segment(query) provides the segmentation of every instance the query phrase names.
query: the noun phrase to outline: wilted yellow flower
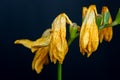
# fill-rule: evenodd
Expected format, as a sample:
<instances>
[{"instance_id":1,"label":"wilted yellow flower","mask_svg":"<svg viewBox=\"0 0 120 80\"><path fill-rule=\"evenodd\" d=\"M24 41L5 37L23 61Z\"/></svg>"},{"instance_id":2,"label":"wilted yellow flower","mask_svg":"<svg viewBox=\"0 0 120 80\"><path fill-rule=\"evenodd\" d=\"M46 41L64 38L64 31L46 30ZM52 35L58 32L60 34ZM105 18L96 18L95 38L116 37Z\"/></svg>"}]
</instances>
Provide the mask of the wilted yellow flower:
<instances>
[{"instance_id":1,"label":"wilted yellow flower","mask_svg":"<svg viewBox=\"0 0 120 80\"><path fill-rule=\"evenodd\" d=\"M50 49L50 56L51 62L52 62L56 63L57 61L62 64L65 56L68 51L68 46L66 38L66 23L70 24L71 26L72 24L72 23L68 17L65 13L61 13L63 14L58 15L55 19L52 24L52 33L51 34L52 38L51 36Z\"/></svg>"},{"instance_id":2,"label":"wilted yellow flower","mask_svg":"<svg viewBox=\"0 0 120 80\"><path fill-rule=\"evenodd\" d=\"M103 39L106 41L110 42L112 38L113 34L113 32L112 27L108 27L104 28L100 30L99 29L99 33L100 43L102 43ZM104 14L109 11L107 7L105 5L102 9L102 14ZM110 15L108 23L112 23L112 19Z\"/></svg>"},{"instance_id":3,"label":"wilted yellow flower","mask_svg":"<svg viewBox=\"0 0 120 80\"><path fill-rule=\"evenodd\" d=\"M83 55L86 53L87 53L87 57L89 57L92 53L92 52L96 51L97 48L99 43L98 32L98 27L96 23L96 22L95 18L96 20L95 16L97 15L96 6L95 5L91 5L88 9L84 19L82 25L80 32L80 37L79 41L80 51Z\"/></svg>"},{"instance_id":4,"label":"wilted yellow flower","mask_svg":"<svg viewBox=\"0 0 120 80\"><path fill-rule=\"evenodd\" d=\"M63 14L58 15L55 19L52 24L52 29L48 29L44 32L40 38L34 41L29 40L27 39L23 39L17 40L16 39L15 44L21 44L26 47L30 49L31 49L32 53L36 52L35 53L35 54L34 58L32 62L32 69L36 71L38 73L40 73L43 68L43 67L46 63L47 65L49 61L48 56L50 56L50 58L51 62L52 62L56 63L57 61L62 64L65 56L68 51L68 46L66 38L66 23L70 24L71 26L72 24L72 23L65 13L61 13ZM48 53L49 51L49 55Z\"/></svg>"},{"instance_id":5,"label":"wilted yellow flower","mask_svg":"<svg viewBox=\"0 0 120 80\"><path fill-rule=\"evenodd\" d=\"M15 44L21 44L30 49L31 49L32 52L36 52L35 55L35 56L32 63L32 69L36 71L38 73L40 73L43 67L43 65L48 64L48 59L49 45L51 38L50 33L51 35L51 31L52 30L48 29L41 35L43 36L35 41L32 41L27 39L23 39L17 40L16 39Z\"/></svg>"}]
</instances>

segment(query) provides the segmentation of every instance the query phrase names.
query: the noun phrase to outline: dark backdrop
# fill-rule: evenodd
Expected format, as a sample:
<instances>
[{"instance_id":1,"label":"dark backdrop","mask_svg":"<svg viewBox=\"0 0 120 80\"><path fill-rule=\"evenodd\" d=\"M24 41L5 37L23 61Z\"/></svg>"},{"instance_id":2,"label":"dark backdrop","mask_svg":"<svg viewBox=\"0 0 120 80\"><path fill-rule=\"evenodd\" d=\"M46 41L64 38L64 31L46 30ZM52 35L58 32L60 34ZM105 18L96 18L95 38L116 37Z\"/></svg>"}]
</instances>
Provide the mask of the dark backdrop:
<instances>
[{"instance_id":1,"label":"dark backdrop","mask_svg":"<svg viewBox=\"0 0 120 80\"><path fill-rule=\"evenodd\" d=\"M114 19L119 7L120 7L118 0L0 0L0 80L8 80L6 79L15 80L56 80L57 70L57 66L52 63L44 67L43 71L38 76L35 71L32 71L31 67L31 63L34 56L29 49L26 48L20 45L14 45L14 41L17 39L27 38L33 40L34 40L41 36L42 33L46 28L51 27L51 24L54 18L59 14L63 12L65 12L73 22L75 22L81 25L81 15L82 7L84 6L88 6L92 4L96 4L99 14L103 5L108 6L110 11L113 18ZM98 50L92 54L90 58L86 58L86 57L81 55L79 51L78 39L75 40L72 45L70 45L69 51L65 59L63 66L63 80L108 80L110 79L115 80L119 78L120 64L120 58L119 60L120 52L119 53L120 45L120 25L113 28L114 32L113 33L114 35L112 41L108 43L104 41L103 44L100 44Z\"/></svg>"}]
</instances>

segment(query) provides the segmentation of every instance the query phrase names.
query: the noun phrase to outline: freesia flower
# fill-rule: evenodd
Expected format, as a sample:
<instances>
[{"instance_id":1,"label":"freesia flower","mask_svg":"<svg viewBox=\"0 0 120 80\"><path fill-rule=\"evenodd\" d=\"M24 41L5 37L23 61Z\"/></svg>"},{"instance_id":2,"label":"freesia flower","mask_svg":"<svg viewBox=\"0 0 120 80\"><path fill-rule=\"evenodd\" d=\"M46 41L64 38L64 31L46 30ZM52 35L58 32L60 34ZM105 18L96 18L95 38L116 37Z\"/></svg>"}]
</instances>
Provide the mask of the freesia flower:
<instances>
[{"instance_id":1,"label":"freesia flower","mask_svg":"<svg viewBox=\"0 0 120 80\"><path fill-rule=\"evenodd\" d=\"M109 26L100 30L99 31L99 35L100 43L102 43L103 39L106 41L110 42L112 38L113 34L113 31L111 26ZM107 13L108 12L110 11L108 9L105 5L102 9L102 13L103 15ZM109 18L108 22L109 24L112 23L112 19L110 15ZM104 21L102 21L102 24L104 24Z\"/></svg>"},{"instance_id":2,"label":"freesia flower","mask_svg":"<svg viewBox=\"0 0 120 80\"><path fill-rule=\"evenodd\" d=\"M62 64L66 54L68 51L68 46L66 38L66 23L70 24L71 26L72 24L72 23L65 13L61 13L63 14L58 15L55 19L52 24L52 32L51 36L52 34L50 45L50 56L51 62L57 63L55 62L60 61L58 62Z\"/></svg>"},{"instance_id":3,"label":"freesia flower","mask_svg":"<svg viewBox=\"0 0 120 80\"><path fill-rule=\"evenodd\" d=\"M33 58L32 65L32 69L36 71L38 73L40 73L43 68L44 65L48 64L49 61L48 56L49 54L50 58L51 62L52 62L56 63L57 61L62 64L66 54L68 51L68 46L66 38L66 23L70 24L71 26L72 24L72 23L65 13L61 13L63 14L58 15L55 19L52 24L52 29L48 29L44 31L44 32L40 38L34 41L29 40L27 39L23 39L17 40L16 39L15 44L21 44L26 47L30 49L33 52L31 53L35 53L34 60Z\"/></svg>"},{"instance_id":4,"label":"freesia flower","mask_svg":"<svg viewBox=\"0 0 120 80\"><path fill-rule=\"evenodd\" d=\"M88 9L82 24L80 32L79 44L80 48L80 52L84 55L86 53L87 53L87 57L89 57L92 53L92 52L96 51L97 48L99 43L98 32L98 27L96 23L96 17L95 16L97 15L96 6L95 5L91 5Z\"/></svg>"}]
</instances>

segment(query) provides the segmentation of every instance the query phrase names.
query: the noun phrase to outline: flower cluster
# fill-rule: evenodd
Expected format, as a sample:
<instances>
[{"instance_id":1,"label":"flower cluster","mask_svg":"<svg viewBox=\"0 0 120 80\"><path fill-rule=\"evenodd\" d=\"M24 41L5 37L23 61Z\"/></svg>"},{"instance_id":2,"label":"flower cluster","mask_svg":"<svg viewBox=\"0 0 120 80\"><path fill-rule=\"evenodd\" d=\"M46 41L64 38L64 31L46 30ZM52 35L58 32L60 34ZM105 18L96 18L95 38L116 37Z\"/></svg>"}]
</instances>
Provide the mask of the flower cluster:
<instances>
[{"instance_id":1,"label":"flower cluster","mask_svg":"<svg viewBox=\"0 0 120 80\"><path fill-rule=\"evenodd\" d=\"M30 49L31 49L32 53L35 53L34 60L33 58L32 65L32 69L36 71L38 73L40 73L43 68L43 66L49 63L49 61L54 62L52 63L56 64L56 61L57 62L61 64L63 63L65 56L68 51L68 45L70 45L73 40L79 36L79 43L80 51L84 56L86 52L87 53L87 57L90 57L91 54L97 50L100 41L101 44L103 40L108 41L108 42L111 41L113 35L112 26L114 26L120 24L120 19L118 18L120 15L120 9L119 11L115 20L115 21L112 22L112 19L109 10L106 6L103 7L100 14L97 13L97 10L95 5L91 5L87 8L88 7L83 7L82 16L82 24L80 28L77 24L73 23L72 22L65 13L62 13L57 16L54 20L51 26L53 26L49 29L47 29L45 30L40 38L34 41L29 40L27 39L23 39L17 40L16 39L15 44L21 44L26 47ZM67 43L66 36L66 23L70 25L69 30L69 39Z\"/></svg>"}]
</instances>

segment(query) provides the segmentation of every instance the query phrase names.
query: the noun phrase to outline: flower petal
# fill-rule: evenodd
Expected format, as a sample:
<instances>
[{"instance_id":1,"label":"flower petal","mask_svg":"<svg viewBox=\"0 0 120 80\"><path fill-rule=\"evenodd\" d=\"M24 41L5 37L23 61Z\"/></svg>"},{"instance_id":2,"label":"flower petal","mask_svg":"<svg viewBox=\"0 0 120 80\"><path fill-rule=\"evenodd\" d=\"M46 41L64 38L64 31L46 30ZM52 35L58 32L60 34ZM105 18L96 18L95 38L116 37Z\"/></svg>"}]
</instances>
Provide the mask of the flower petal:
<instances>
[{"instance_id":1,"label":"flower petal","mask_svg":"<svg viewBox=\"0 0 120 80\"><path fill-rule=\"evenodd\" d=\"M47 31L46 29L42 35L42 37L41 37L35 41L27 40L29 39L23 39L17 40L13 43L17 44L21 44L26 47L30 49L31 49L32 53L33 52L37 51L40 47L47 46L48 46L51 40L51 34L50 36L51 32L51 29L47 29Z\"/></svg>"},{"instance_id":2,"label":"flower petal","mask_svg":"<svg viewBox=\"0 0 120 80\"><path fill-rule=\"evenodd\" d=\"M31 49L32 44L33 46L33 41L26 39L19 39L21 40L17 40L13 43L17 44L21 44L26 47L30 49Z\"/></svg>"},{"instance_id":3,"label":"flower petal","mask_svg":"<svg viewBox=\"0 0 120 80\"><path fill-rule=\"evenodd\" d=\"M39 38L35 41L34 42L32 47L39 47L44 46L48 46L51 40L51 34L52 30L50 29L48 29L43 32L45 33L43 33L41 38Z\"/></svg>"},{"instance_id":4,"label":"flower petal","mask_svg":"<svg viewBox=\"0 0 120 80\"><path fill-rule=\"evenodd\" d=\"M48 47L43 47L39 48L39 49L36 53L32 62L32 69L34 70L35 69L37 73L40 73L42 70L44 65L48 64L48 53L49 47L47 46Z\"/></svg>"}]
</instances>

